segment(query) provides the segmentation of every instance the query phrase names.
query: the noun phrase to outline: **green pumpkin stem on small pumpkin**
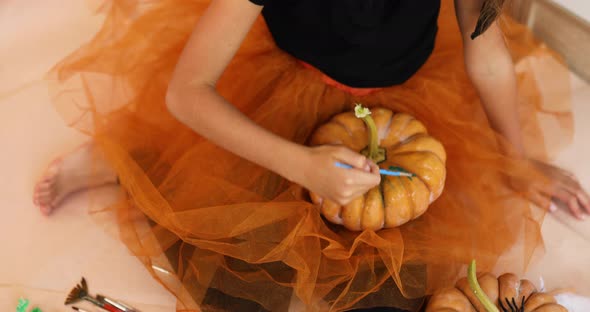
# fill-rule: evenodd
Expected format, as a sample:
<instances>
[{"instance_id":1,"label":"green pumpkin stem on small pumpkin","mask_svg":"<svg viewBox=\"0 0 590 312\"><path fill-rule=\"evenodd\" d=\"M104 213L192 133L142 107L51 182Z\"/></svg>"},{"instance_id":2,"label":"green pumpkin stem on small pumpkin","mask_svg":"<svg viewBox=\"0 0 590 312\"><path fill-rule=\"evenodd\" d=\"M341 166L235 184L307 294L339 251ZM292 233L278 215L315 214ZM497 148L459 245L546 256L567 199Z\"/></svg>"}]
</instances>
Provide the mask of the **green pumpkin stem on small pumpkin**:
<instances>
[{"instance_id":1,"label":"green pumpkin stem on small pumpkin","mask_svg":"<svg viewBox=\"0 0 590 312\"><path fill-rule=\"evenodd\" d=\"M382 162L386 160L386 153L385 149L379 147L379 140L377 127L372 117L369 109L357 103L354 111L356 117L363 120L366 125L368 129L368 135L369 143L367 147L361 153L376 163Z\"/></svg>"},{"instance_id":2,"label":"green pumpkin stem on small pumpkin","mask_svg":"<svg viewBox=\"0 0 590 312\"><path fill-rule=\"evenodd\" d=\"M471 289L474 294L480 302L483 305L487 312L500 312L496 306L489 298L484 292L479 284L476 273L476 261L472 259L472 261L468 268L468 281Z\"/></svg>"}]
</instances>

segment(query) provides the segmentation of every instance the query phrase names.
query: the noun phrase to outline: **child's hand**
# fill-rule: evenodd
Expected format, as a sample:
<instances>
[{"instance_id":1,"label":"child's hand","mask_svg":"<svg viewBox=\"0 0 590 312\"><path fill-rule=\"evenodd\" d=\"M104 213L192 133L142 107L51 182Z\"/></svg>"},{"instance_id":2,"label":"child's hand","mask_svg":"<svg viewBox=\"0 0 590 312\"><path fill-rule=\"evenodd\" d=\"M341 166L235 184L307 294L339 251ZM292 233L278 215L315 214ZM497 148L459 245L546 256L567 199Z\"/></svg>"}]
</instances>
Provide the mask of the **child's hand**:
<instances>
[{"instance_id":1,"label":"child's hand","mask_svg":"<svg viewBox=\"0 0 590 312\"><path fill-rule=\"evenodd\" d=\"M581 220L585 219L590 212L590 197L587 192L583 189L574 175L558 167L540 161L532 160L533 165L547 176L551 181L550 185L537 188L535 196L538 198L545 197L555 200L567 206L573 216Z\"/></svg>"},{"instance_id":2,"label":"child's hand","mask_svg":"<svg viewBox=\"0 0 590 312\"><path fill-rule=\"evenodd\" d=\"M297 164L295 170L299 171L297 182L311 191L324 198L329 199L341 205L346 205L354 199L362 195L380 183L379 167L364 156L352 151L345 147L329 146L307 148L305 155ZM353 166L353 169L345 169L336 167L336 161Z\"/></svg>"}]
</instances>

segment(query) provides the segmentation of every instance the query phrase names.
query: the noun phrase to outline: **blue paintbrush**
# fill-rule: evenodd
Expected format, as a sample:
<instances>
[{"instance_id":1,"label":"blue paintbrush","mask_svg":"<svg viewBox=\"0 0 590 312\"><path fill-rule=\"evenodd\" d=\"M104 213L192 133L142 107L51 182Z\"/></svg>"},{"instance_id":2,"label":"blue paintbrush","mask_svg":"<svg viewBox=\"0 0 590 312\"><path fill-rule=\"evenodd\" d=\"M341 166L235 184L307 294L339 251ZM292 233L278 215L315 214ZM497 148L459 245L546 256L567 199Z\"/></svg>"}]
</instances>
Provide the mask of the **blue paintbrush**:
<instances>
[{"instance_id":1,"label":"blue paintbrush","mask_svg":"<svg viewBox=\"0 0 590 312\"><path fill-rule=\"evenodd\" d=\"M379 171L381 175L393 176L402 177L414 177L415 175L411 173L399 171L395 171L383 169L380 169ZM338 162L336 162L336 166L340 168L349 169L354 168L350 165L345 164Z\"/></svg>"}]
</instances>

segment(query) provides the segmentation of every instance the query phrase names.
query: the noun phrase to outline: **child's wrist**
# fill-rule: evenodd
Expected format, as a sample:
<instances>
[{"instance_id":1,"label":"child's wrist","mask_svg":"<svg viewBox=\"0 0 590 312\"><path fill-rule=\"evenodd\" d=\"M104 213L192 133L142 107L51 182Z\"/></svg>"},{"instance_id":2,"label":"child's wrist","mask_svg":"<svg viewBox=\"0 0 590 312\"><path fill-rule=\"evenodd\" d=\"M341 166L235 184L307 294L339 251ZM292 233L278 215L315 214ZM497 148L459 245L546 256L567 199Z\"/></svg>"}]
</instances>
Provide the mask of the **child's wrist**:
<instances>
[{"instance_id":1,"label":"child's wrist","mask_svg":"<svg viewBox=\"0 0 590 312\"><path fill-rule=\"evenodd\" d=\"M291 142L289 142L279 149L275 159L273 166L275 169L274 171L289 181L297 183L301 183L304 174L302 168L304 163L306 162L309 155L309 147Z\"/></svg>"}]
</instances>

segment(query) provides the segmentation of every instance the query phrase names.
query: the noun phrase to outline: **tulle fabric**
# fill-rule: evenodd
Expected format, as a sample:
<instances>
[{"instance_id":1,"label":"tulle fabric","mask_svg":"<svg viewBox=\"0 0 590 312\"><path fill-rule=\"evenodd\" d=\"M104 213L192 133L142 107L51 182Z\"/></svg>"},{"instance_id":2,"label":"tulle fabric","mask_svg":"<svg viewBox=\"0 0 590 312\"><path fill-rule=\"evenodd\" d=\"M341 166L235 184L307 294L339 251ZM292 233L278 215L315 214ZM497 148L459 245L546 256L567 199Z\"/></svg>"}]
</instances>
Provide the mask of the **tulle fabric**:
<instances>
[{"instance_id":1,"label":"tulle fabric","mask_svg":"<svg viewBox=\"0 0 590 312\"><path fill-rule=\"evenodd\" d=\"M444 0L439 23L440 30L433 55L414 77L404 84L366 92L331 83L320 73L308 68L276 47L262 18L258 20L218 84L219 93L262 126L290 140L304 144L314 129L335 114L352 109L357 100L370 107L382 106L414 116L426 125L431 135L440 140L448 152L446 189L424 216L397 229L353 233L325 222L303 188L215 146L176 121L168 112L164 102L167 85L182 48L199 17L209 3L205 0L169 0L147 1L116 0L101 5L107 18L101 30L91 41L58 64L51 73L51 90L56 108L73 127L91 135L117 173L125 192L117 203L109 207L94 207L92 213L105 224L115 226L122 240L159 282L178 297L178 311L287 311L289 307L302 306L308 311L343 311L354 308L388 306L413 310L420 306L423 297L438 288L452 285L470 259L477 259L480 270L491 270L502 256L502 270L521 272L542 243L540 226L545 210L532 208L526 193L513 190L507 181L541 181L543 177L526 164L501 154L497 135L490 129L475 91L465 74L460 37L452 2ZM549 72L537 72L535 64L553 59L550 51L533 39L529 32L505 17L503 21L509 47L517 64L520 93L519 107L526 132L526 144L541 160L553 154L554 143L564 144L571 134L567 71L557 65ZM556 79L547 84L546 76Z\"/></svg>"}]
</instances>

